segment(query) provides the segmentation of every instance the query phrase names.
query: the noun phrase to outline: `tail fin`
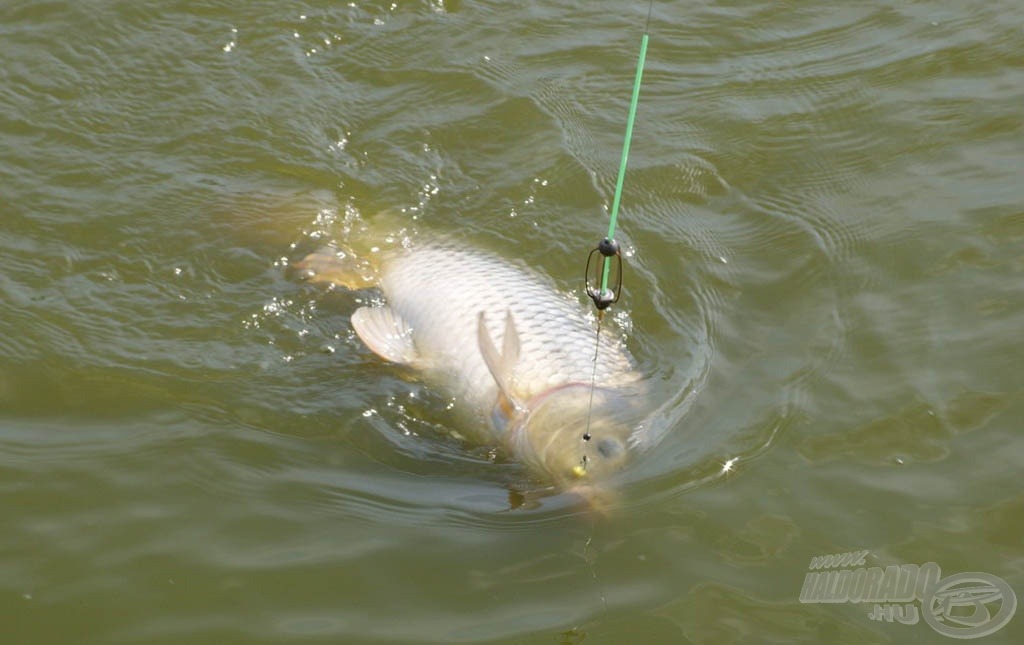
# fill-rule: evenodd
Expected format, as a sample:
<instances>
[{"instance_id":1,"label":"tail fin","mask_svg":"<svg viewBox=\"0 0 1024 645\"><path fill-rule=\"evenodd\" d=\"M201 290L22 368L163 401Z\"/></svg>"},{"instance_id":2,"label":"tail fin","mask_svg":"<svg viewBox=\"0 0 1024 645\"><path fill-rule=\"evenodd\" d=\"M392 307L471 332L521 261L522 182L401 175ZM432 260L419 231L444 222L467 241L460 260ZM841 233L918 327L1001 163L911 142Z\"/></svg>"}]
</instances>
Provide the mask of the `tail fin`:
<instances>
[{"instance_id":1,"label":"tail fin","mask_svg":"<svg viewBox=\"0 0 1024 645\"><path fill-rule=\"evenodd\" d=\"M378 284L378 268L368 260L357 258L353 253L334 247L323 247L305 257L292 265L303 278L314 283L327 283L353 290L366 289Z\"/></svg>"},{"instance_id":2,"label":"tail fin","mask_svg":"<svg viewBox=\"0 0 1024 645\"><path fill-rule=\"evenodd\" d=\"M379 263L381 254L389 249L409 245L411 233L409 223L394 212L383 211L373 216L372 220L363 219L356 211L346 213L344 220L337 223L341 226L340 234L342 241L318 249L292 265L305 279L315 283L328 283L351 290L359 290L376 286L379 282Z\"/></svg>"}]
</instances>

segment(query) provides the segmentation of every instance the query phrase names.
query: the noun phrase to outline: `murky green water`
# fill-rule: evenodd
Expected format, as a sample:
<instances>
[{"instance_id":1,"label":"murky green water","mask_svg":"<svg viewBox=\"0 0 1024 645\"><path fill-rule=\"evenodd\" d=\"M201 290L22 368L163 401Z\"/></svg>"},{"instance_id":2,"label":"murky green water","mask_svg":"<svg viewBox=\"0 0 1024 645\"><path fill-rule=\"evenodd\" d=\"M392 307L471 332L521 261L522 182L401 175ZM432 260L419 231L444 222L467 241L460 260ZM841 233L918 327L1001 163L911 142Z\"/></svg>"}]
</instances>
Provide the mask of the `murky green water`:
<instances>
[{"instance_id":1,"label":"murky green water","mask_svg":"<svg viewBox=\"0 0 1024 645\"><path fill-rule=\"evenodd\" d=\"M888 3L656 3L619 234L628 250L625 296L615 311L631 350L657 392L664 439L623 474L619 505L602 520L556 494L509 511L508 485L522 475L517 465L457 439L444 396L368 355L347 320L361 297L305 284L287 269L288 262L338 235L341 220L389 209L419 226L536 266L567 291L577 289L586 253L605 230L645 5L613 2L7 2L0 10L0 516L0 634L10 643L436 642L611 643L638 642L953 642L930 627L870 620L871 603L800 603L811 557L868 549L867 566L937 562L945 575L984 571L1024 596L1024 371L1024 31L1024 7L1017 1ZM1024 614L983 642L1024 642Z\"/></svg>"}]
</instances>

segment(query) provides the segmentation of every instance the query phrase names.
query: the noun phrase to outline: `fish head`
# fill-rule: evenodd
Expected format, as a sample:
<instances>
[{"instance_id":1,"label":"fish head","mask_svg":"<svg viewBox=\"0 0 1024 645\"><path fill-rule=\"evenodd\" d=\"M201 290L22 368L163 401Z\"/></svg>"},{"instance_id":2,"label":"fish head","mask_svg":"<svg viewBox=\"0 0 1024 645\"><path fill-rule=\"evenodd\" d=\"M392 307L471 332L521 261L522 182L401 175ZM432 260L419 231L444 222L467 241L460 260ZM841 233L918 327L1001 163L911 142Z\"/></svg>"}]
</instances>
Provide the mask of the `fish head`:
<instances>
[{"instance_id":1,"label":"fish head","mask_svg":"<svg viewBox=\"0 0 1024 645\"><path fill-rule=\"evenodd\" d=\"M630 422L637 404L624 392L609 388L594 388L585 384L568 384L543 393L529 402L512 429L512 450L522 461L535 467L548 479L562 488L584 490L608 479L630 461L636 426Z\"/></svg>"}]
</instances>

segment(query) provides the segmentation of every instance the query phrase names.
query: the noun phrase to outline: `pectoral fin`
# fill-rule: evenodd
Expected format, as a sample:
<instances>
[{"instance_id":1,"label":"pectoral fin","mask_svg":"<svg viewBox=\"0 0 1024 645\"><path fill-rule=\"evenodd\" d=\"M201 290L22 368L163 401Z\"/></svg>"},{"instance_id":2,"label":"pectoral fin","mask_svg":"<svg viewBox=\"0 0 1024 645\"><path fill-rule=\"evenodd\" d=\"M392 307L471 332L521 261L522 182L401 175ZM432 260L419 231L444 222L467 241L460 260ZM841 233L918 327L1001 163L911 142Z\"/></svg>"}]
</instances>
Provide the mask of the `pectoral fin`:
<instances>
[{"instance_id":1,"label":"pectoral fin","mask_svg":"<svg viewBox=\"0 0 1024 645\"><path fill-rule=\"evenodd\" d=\"M371 351L388 361L401 364L412 364L419 358L412 338L412 328L407 321L389 307L361 307L354 312L351 318L351 323L357 335Z\"/></svg>"},{"instance_id":2,"label":"pectoral fin","mask_svg":"<svg viewBox=\"0 0 1024 645\"><path fill-rule=\"evenodd\" d=\"M515 366L518 362L520 350L519 338L510 309L506 317L502 346L502 353L499 355L486 325L485 312L481 311L478 316L478 343L481 354L500 392L497 406L510 417L513 411L522 408L512 392L512 378Z\"/></svg>"}]
</instances>

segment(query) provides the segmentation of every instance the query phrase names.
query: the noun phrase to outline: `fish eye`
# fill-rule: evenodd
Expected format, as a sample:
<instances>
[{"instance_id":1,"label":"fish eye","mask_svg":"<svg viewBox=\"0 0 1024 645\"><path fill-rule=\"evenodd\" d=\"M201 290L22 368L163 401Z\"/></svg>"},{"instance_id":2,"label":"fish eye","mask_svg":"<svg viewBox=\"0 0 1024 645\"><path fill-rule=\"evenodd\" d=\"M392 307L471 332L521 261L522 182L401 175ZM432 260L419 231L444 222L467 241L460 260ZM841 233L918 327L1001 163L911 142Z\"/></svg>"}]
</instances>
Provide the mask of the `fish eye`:
<instances>
[{"instance_id":1,"label":"fish eye","mask_svg":"<svg viewBox=\"0 0 1024 645\"><path fill-rule=\"evenodd\" d=\"M597 447L598 452L605 458L612 458L618 456L622 451L622 447L621 443L613 439L607 438L598 442Z\"/></svg>"}]
</instances>

